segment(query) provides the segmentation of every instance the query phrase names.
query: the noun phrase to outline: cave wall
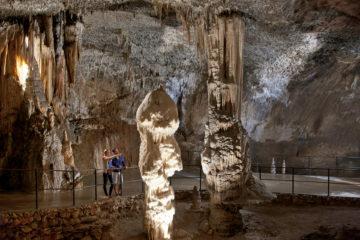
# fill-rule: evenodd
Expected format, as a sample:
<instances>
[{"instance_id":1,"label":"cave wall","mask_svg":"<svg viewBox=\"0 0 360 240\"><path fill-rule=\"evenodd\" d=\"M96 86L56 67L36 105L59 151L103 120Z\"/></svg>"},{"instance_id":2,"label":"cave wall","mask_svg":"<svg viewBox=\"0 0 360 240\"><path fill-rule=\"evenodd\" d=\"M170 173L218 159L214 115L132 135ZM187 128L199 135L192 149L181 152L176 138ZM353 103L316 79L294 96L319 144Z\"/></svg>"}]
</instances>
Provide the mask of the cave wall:
<instances>
[{"instance_id":1,"label":"cave wall","mask_svg":"<svg viewBox=\"0 0 360 240\"><path fill-rule=\"evenodd\" d=\"M196 44L197 34L196 24L191 24L188 17L204 16L212 9L214 14L237 14L243 17L245 25L244 54L244 85L242 97L241 120L249 135L252 157L261 162L269 162L274 155L303 156L359 155L359 63L360 42L359 15L354 7L336 4L336 0L320 1L297 0L293 1L210 1L200 2L188 0L181 3L171 3L176 10L165 11L157 6L155 12L152 4L146 1L107 2L103 4L96 1L85 6L82 2L44 4L45 0L33 0L31 9L27 3L15 0L16 5L4 1L0 14L3 19L0 26L1 78L1 126L0 167L36 167L48 169L69 167L90 168L104 166L100 159L104 148L119 147L130 165L137 165L139 140L134 121L136 108L147 93L162 84L179 107L180 127L176 136L182 151L201 151L203 147L204 131L207 120L207 70L206 61L197 56L202 49ZM30 95L22 94L13 68L15 59L9 59L8 70L4 69L5 51L11 51L11 45L24 43L29 23L36 18L39 24L37 45L42 47L41 64L36 53L31 60L29 53L23 54L27 61L33 60L31 75L27 82ZM59 187L62 183L63 176L51 176L43 182L53 179ZM324 158L317 166L333 166L330 158ZM65 165L66 159L73 157L73 166ZM9 45L9 41L17 34L21 37ZM25 151L27 160L19 161ZM64 12L63 7L79 14ZM64 142L64 131L69 140Z\"/></svg>"},{"instance_id":2,"label":"cave wall","mask_svg":"<svg viewBox=\"0 0 360 240\"><path fill-rule=\"evenodd\" d=\"M162 24L153 16L115 10L113 11L99 11L84 15L84 31L82 37L82 53L77 70L78 82L70 92L69 97L72 103L69 107L70 115L70 122L74 130L74 139L79 138L81 143L73 142L75 161L79 166L90 168L95 167L104 167L100 160L104 148L111 148L118 147L123 153L128 164L137 165L140 141L134 120L137 107L148 92L163 84L166 88L168 93L177 104L182 118L177 137L181 143L184 151L201 151L206 114L206 89L205 78L202 73L205 68L200 66L193 46L187 44L187 40L182 33L182 26L172 17ZM148 5L140 9L153 14L152 6ZM194 107L199 111L194 111Z\"/></svg>"},{"instance_id":3,"label":"cave wall","mask_svg":"<svg viewBox=\"0 0 360 240\"><path fill-rule=\"evenodd\" d=\"M360 114L358 97L359 91L358 79L360 74L359 67L360 32L359 19L343 12L326 7L322 8L314 3L310 2L299 4L293 6L292 18L288 17L277 24L264 25L248 19L246 37L244 76L245 85L242 121L251 139L252 154L256 161L270 166L272 157L276 157L279 167L283 159L288 160L288 166L308 167L308 155L313 159L312 167L336 167L336 156L360 156L359 118Z\"/></svg>"}]
</instances>

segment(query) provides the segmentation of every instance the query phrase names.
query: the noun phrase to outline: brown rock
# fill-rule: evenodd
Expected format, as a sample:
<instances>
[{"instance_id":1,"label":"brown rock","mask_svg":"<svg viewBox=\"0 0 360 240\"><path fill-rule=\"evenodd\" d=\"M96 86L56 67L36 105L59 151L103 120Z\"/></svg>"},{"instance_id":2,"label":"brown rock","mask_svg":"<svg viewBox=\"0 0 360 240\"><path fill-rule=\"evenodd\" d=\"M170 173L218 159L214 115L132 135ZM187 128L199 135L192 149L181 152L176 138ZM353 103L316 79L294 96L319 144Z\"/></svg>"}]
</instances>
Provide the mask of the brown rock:
<instances>
[{"instance_id":1,"label":"brown rock","mask_svg":"<svg viewBox=\"0 0 360 240\"><path fill-rule=\"evenodd\" d=\"M101 239L102 240L114 240L115 238L113 233L109 231L105 231L107 232L103 232Z\"/></svg>"},{"instance_id":2,"label":"brown rock","mask_svg":"<svg viewBox=\"0 0 360 240\"><path fill-rule=\"evenodd\" d=\"M60 234L62 233L58 233L57 232L56 237L57 240L65 238L64 237L64 235Z\"/></svg>"},{"instance_id":3,"label":"brown rock","mask_svg":"<svg viewBox=\"0 0 360 240\"><path fill-rule=\"evenodd\" d=\"M88 223L95 222L97 220L97 216L90 216L86 217L82 217L81 220L82 223Z\"/></svg>"},{"instance_id":4,"label":"brown rock","mask_svg":"<svg viewBox=\"0 0 360 240\"><path fill-rule=\"evenodd\" d=\"M80 211L74 211L72 214L73 219L74 218L78 218L80 213Z\"/></svg>"},{"instance_id":5,"label":"brown rock","mask_svg":"<svg viewBox=\"0 0 360 240\"><path fill-rule=\"evenodd\" d=\"M80 239L85 235L82 233L77 233L73 235L73 238L80 238Z\"/></svg>"},{"instance_id":6,"label":"brown rock","mask_svg":"<svg viewBox=\"0 0 360 240\"><path fill-rule=\"evenodd\" d=\"M50 235L51 233L51 229L49 228L44 228L41 230L42 234L46 235Z\"/></svg>"},{"instance_id":7,"label":"brown rock","mask_svg":"<svg viewBox=\"0 0 360 240\"><path fill-rule=\"evenodd\" d=\"M92 225L86 224L79 224L74 227L76 229L73 229L77 232L85 232L89 230L91 226Z\"/></svg>"},{"instance_id":8,"label":"brown rock","mask_svg":"<svg viewBox=\"0 0 360 240\"><path fill-rule=\"evenodd\" d=\"M206 233L208 232L210 228L209 224L207 220L203 220L200 224L198 228L200 230Z\"/></svg>"},{"instance_id":9,"label":"brown rock","mask_svg":"<svg viewBox=\"0 0 360 240\"><path fill-rule=\"evenodd\" d=\"M93 236L95 239L100 240L102 236L102 230L98 228L93 228L90 230L91 236Z\"/></svg>"},{"instance_id":10,"label":"brown rock","mask_svg":"<svg viewBox=\"0 0 360 240\"><path fill-rule=\"evenodd\" d=\"M175 229L174 232L174 238L185 238L189 236L190 234L183 229Z\"/></svg>"},{"instance_id":11,"label":"brown rock","mask_svg":"<svg viewBox=\"0 0 360 240\"><path fill-rule=\"evenodd\" d=\"M81 240L91 240L93 239L89 236L84 236L86 237L81 238Z\"/></svg>"},{"instance_id":12,"label":"brown rock","mask_svg":"<svg viewBox=\"0 0 360 240\"><path fill-rule=\"evenodd\" d=\"M22 226L21 228L22 232L27 233L31 232L32 230L32 228L28 226Z\"/></svg>"},{"instance_id":13,"label":"brown rock","mask_svg":"<svg viewBox=\"0 0 360 240\"><path fill-rule=\"evenodd\" d=\"M16 226L20 224L22 222L20 220L16 219L15 219L13 223L14 226Z\"/></svg>"},{"instance_id":14,"label":"brown rock","mask_svg":"<svg viewBox=\"0 0 360 240\"><path fill-rule=\"evenodd\" d=\"M38 224L35 222L34 221L31 225L31 228L34 229L38 228Z\"/></svg>"},{"instance_id":15,"label":"brown rock","mask_svg":"<svg viewBox=\"0 0 360 240\"><path fill-rule=\"evenodd\" d=\"M72 232L74 229L72 225L64 227L63 228L63 232Z\"/></svg>"}]
</instances>

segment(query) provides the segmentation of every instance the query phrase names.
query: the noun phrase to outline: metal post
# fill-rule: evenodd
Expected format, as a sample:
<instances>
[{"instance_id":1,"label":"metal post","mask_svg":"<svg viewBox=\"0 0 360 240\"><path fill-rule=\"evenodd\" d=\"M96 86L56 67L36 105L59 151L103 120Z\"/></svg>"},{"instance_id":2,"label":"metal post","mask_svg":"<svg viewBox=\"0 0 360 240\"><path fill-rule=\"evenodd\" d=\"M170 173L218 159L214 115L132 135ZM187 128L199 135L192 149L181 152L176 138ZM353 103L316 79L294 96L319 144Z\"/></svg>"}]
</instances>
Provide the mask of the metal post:
<instances>
[{"instance_id":1,"label":"metal post","mask_svg":"<svg viewBox=\"0 0 360 240\"><path fill-rule=\"evenodd\" d=\"M72 173L72 186L73 184L72 188L73 186L72 191L72 196L73 194L72 198L73 202L73 206L75 206L75 171L73 168Z\"/></svg>"},{"instance_id":2,"label":"metal post","mask_svg":"<svg viewBox=\"0 0 360 240\"><path fill-rule=\"evenodd\" d=\"M120 196L123 196L123 183L121 183L120 186Z\"/></svg>"},{"instance_id":3,"label":"metal post","mask_svg":"<svg viewBox=\"0 0 360 240\"><path fill-rule=\"evenodd\" d=\"M294 194L294 168L292 168L292 194Z\"/></svg>"},{"instance_id":4,"label":"metal post","mask_svg":"<svg viewBox=\"0 0 360 240\"><path fill-rule=\"evenodd\" d=\"M36 186L35 185L36 189L36 209L38 209L38 170L36 167L35 172L35 184Z\"/></svg>"},{"instance_id":5,"label":"metal post","mask_svg":"<svg viewBox=\"0 0 360 240\"><path fill-rule=\"evenodd\" d=\"M339 173L338 175L339 172L338 167L339 169L339 164L337 155L335 159L336 163L336 177L338 177Z\"/></svg>"},{"instance_id":6,"label":"metal post","mask_svg":"<svg viewBox=\"0 0 360 240\"><path fill-rule=\"evenodd\" d=\"M261 180L262 179L261 174L261 172L262 168L260 166L259 171L259 179Z\"/></svg>"},{"instance_id":7,"label":"metal post","mask_svg":"<svg viewBox=\"0 0 360 240\"><path fill-rule=\"evenodd\" d=\"M95 168L94 172L95 182L94 181L95 185L95 201L99 200L98 199L97 192L97 171Z\"/></svg>"},{"instance_id":8,"label":"metal post","mask_svg":"<svg viewBox=\"0 0 360 240\"><path fill-rule=\"evenodd\" d=\"M199 191L201 191L202 183L202 167L200 164L200 178L199 187Z\"/></svg>"},{"instance_id":9,"label":"metal post","mask_svg":"<svg viewBox=\"0 0 360 240\"><path fill-rule=\"evenodd\" d=\"M328 167L328 196L330 196L330 170Z\"/></svg>"}]
</instances>

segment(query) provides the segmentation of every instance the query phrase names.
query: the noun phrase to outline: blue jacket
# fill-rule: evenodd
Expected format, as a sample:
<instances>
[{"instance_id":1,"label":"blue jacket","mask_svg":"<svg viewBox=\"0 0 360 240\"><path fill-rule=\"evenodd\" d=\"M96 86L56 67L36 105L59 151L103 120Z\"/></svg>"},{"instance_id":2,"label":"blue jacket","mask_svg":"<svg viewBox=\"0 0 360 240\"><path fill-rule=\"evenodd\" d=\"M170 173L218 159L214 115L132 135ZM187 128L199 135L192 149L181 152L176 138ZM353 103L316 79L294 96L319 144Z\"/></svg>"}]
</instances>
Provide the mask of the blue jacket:
<instances>
[{"instance_id":1,"label":"blue jacket","mask_svg":"<svg viewBox=\"0 0 360 240\"><path fill-rule=\"evenodd\" d=\"M124 166L124 167L126 166L123 156L118 156L112 159L112 166L115 168L119 168L120 166ZM120 169L113 169L113 172L120 172Z\"/></svg>"}]
</instances>

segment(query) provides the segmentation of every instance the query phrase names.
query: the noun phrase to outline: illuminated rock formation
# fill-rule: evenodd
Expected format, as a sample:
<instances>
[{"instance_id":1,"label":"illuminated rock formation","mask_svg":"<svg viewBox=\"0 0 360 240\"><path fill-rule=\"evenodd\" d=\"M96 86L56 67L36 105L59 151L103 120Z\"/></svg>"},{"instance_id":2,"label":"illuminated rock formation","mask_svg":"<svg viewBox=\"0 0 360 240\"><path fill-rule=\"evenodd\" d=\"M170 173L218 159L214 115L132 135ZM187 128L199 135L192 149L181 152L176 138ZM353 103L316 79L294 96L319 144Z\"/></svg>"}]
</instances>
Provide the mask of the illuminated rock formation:
<instances>
[{"instance_id":1,"label":"illuminated rock formation","mask_svg":"<svg viewBox=\"0 0 360 240\"><path fill-rule=\"evenodd\" d=\"M250 159L248 155L249 145L247 141L247 133L241 123L241 105L243 81L242 77L244 30L244 22L240 16L230 15L228 16L213 16L209 18L210 25L202 29L208 29L203 31L204 46L208 64L208 121L205 134L205 148L202 154L202 167L211 193L210 216L209 222L212 229L220 235L230 236L241 230L242 222L238 206L253 197L266 193L262 184L252 178Z\"/></svg>"},{"instance_id":2,"label":"illuminated rock formation","mask_svg":"<svg viewBox=\"0 0 360 240\"><path fill-rule=\"evenodd\" d=\"M47 171L54 169L62 169L71 170L74 166L74 159L72 154L71 143L66 134L62 137L60 133L68 123L66 119L68 113L66 101L71 83L75 82L75 70L79 55L80 38L82 30L82 25L78 20L78 16L63 12L50 16L41 15L19 20L15 22L1 22L0 28L0 136L5 139L6 144L12 147L0 162L2 167L15 168L37 168L45 170L40 172L40 185L49 188L57 188L68 185L70 178L59 172ZM32 176L28 178L19 178L8 182L12 184L27 185L35 181ZM22 159L22 161L16 161L12 159ZM60 138L64 139L62 144Z\"/></svg>"},{"instance_id":3,"label":"illuminated rock formation","mask_svg":"<svg viewBox=\"0 0 360 240\"><path fill-rule=\"evenodd\" d=\"M137 126L141 139L139 166L142 178L146 185L145 194L144 228L148 235L148 239L172 239L172 223L175 210L172 201L174 198L174 193L167 178L171 176L176 172L182 170L182 163L180 153L180 149L173 135L179 126L178 112L175 104L172 99L168 96L163 87L160 88L151 92L147 95L138 109L136 115Z\"/></svg>"}]
</instances>

